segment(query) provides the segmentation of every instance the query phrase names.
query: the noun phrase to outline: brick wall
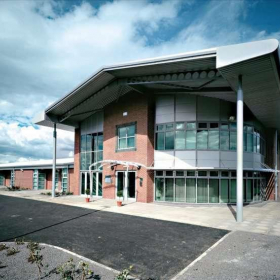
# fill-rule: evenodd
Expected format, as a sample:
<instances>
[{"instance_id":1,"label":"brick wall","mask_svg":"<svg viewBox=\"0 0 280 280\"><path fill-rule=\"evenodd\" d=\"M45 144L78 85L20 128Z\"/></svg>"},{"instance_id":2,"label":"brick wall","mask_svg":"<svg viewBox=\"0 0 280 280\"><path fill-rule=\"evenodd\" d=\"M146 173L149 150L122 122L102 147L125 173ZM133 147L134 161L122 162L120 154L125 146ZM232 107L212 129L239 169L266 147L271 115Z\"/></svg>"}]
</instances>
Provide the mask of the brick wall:
<instances>
[{"instance_id":1,"label":"brick wall","mask_svg":"<svg viewBox=\"0 0 280 280\"><path fill-rule=\"evenodd\" d=\"M22 170L16 170L15 173L15 187L25 188L29 189L33 189L33 170L26 170L20 171Z\"/></svg>"},{"instance_id":2,"label":"brick wall","mask_svg":"<svg viewBox=\"0 0 280 280\"><path fill-rule=\"evenodd\" d=\"M131 161L141 163L146 166L150 166L154 160L154 103L152 98L146 95L133 92L121 97L117 103L113 103L106 107L104 111L104 139L103 156L104 160L116 160ZM117 139L116 134L116 126L126 124L127 123L136 122L136 128L137 132L136 137L136 151L125 151L121 152L116 150ZM148 172L145 168L141 168L137 173L136 183L137 197L137 201L142 202L153 202L153 172ZM115 171L124 170L123 166L117 166L113 171L105 166L103 173L103 197L113 199L115 198L115 186L116 184ZM111 175L112 180L112 184L105 183L104 179L106 175ZM140 187L139 178L143 178L143 186ZM123 112L127 112L128 116L123 116Z\"/></svg>"},{"instance_id":3,"label":"brick wall","mask_svg":"<svg viewBox=\"0 0 280 280\"><path fill-rule=\"evenodd\" d=\"M68 170L68 188L69 192L73 192L74 193L76 186L76 182L74 170L73 168L69 169Z\"/></svg>"}]
</instances>

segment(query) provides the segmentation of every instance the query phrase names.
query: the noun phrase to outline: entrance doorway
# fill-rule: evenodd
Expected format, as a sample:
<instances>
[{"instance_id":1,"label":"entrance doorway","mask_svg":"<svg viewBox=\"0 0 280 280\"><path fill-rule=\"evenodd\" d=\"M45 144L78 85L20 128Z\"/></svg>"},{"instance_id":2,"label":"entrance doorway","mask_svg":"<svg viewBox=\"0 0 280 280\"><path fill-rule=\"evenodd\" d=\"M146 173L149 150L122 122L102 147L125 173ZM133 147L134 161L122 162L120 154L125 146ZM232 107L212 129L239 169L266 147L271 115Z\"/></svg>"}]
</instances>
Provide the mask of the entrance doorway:
<instances>
[{"instance_id":1,"label":"entrance doorway","mask_svg":"<svg viewBox=\"0 0 280 280\"><path fill-rule=\"evenodd\" d=\"M91 195L94 196L98 197L102 197L102 172L90 172L86 171L88 172L81 172L81 184L80 182L81 190L81 195L86 195L86 190L89 189L89 190L92 189L92 191ZM92 183L92 187L91 189L91 185Z\"/></svg>"},{"instance_id":2,"label":"entrance doorway","mask_svg":"<svg viewBox=\"0 0 280 280\"><path fill-rule=\"evenodd\" d=\"M123 191L123 199L126 200L136 200L136 172L134 171L128 171L128 175L127 186L126 185L126 172L124 171L117 171L116 174L117 179L116 182L116 197L118 198L117 194L119 190L120 191Z\"/></svg>"}]
</instances>

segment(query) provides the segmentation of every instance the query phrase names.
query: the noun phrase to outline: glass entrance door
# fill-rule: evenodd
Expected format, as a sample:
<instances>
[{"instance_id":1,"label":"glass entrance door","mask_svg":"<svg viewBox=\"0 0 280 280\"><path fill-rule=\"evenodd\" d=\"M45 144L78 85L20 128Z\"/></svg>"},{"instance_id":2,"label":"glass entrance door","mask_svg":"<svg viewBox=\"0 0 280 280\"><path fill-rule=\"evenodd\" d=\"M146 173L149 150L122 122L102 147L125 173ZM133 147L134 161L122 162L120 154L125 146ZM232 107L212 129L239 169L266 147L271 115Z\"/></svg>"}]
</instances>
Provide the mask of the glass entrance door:
<instances>
[{"instance_id":1,"label":"glass entrance door","mask_svg":"<svg viewBox=\"0 0 280 280\"><path fill-rule=\"evenodd\" d=\"M129 171L128 173L127 184L127 188L126 186L125 179L126 181L125 175L126 177L126 172L122 171L117 171L116 174L117 178L116 183L116 197L118 197L118 193L119 191L123 191L123 199L126 200L135 200L136 198L136 172L134 171Z\"/></svg>"},{"instance_id":2,"label":"glass entrance door","mask_svg":"<svg viewBox=\"0 0 280 280\"><path fill-rule=\"evenodd\" d=\"M102 172L93 172L91 173L92 177L92 195L95 196L102 197Z\"/></svg>"},{"instance_id":3,"label":"glass entrance door","mask_svg":"<svg viewBox=\"0 0 280 280\"><path fill-rule=\"evenodd\" d=\"M90 189L90 173L88 172L81 172L81 185L80 183L81 189L81 195L86 195L86 190L89 189Z\"/></svg>"}]
</instances>

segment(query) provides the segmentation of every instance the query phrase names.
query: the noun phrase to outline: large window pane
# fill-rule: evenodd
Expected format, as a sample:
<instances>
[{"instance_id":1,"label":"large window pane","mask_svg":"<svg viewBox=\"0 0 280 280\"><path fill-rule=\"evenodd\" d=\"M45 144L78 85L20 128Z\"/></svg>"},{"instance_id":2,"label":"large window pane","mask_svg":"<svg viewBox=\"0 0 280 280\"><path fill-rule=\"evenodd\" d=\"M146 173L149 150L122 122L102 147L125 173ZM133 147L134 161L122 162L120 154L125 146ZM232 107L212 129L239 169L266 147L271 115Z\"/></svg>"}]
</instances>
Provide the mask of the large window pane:
<instances>
[{"instance_id":1,"label":"large window pane","mask_svg":"<svg viewBox=\"0 0 280 280\"><path fill-rule=\"evenodd\" d=\"M178 202L185 202L185 179L183 178L176 178L175 181L175 201Z\"/></svg>"},{"instance_id":2,"label":"large window pane","mask_svg":"<svg viewBox=\"0 0 280 280\"><path fill-rule=\"evenodd\" d=\"M82 135L81 138L81 152L85 152L86 150L86 135Z\"/></svg>"},{"instance_id":3,"label":"large window pane","mask_svg":"<svg viewBox=\"0 0 280 280\"><path fill-rule=\"evenodd\" d=\"M81 162L81 170L86 170L86 153L82 153L80 154Z\"/></svg>"},{"instance_id":4,"label":"large window pane","mask_svg":"<svg viewBox=\"0 0 280 280\"><path fill-rule=\"evenodd\" d=\"M220 202L223 203L228 203L229 201L229 180L227 179L221 179L221 195Z\"/></svg>"},{"instance_id":5,"label":"large window pane","mask_svg":"<svg viewBox=\"0 0 280 280\"><path fill-rule=\"evenodd\" d=\"M127 138L127 147L130 148L134 148L135 146L135 138L133 137L129 137L131 138Z\"/></svg>"},{"instance_id":6,"label":"large window pane","mask_svg":"<svg viewBox=\"0 0 280 280\"><path fill-rule=\"evenodd\" d=\"M119 149L125 149L127 147L126 144L126 138L122 138L124 139L119 139Z\"/></svg>"},{"instance_id":7,"label":"large window pane","mask_svg":"<svg viewBox=\"0 0 280 280\"><path fill-rule=\"evenodd\" d=\"M257 153L260 153L260 138L261 137L257 136Z\"/></svg>"},{"instance_id":8,"label":"large window pane","mask_svg":"<svg viewBox=\"0 0 280 280\"><path fill-rule=\"evenodd\" d=\"M195 203L196 201L196 179L194 178L187 178L186 181L186 202L191 203Z\"/></svg>"},{"instance_id":9,"label":"large window pane","mask_svg":"<svg viewBox=\"0 0 280 280\"><path fill-rule=\"evenodd\" d=\"M212 203L219 203L219 180L217 179L209 179L209 202Z\"/></svg>"},{"instance_id":10,"label":"large window pane","mask_svg":"<svg viewBox=\"0 0 280 280\"><path fill-rule=\"evenodd\" d=\"M245 132L243 132L243 151L247 151L247 133Z\"/></svg>"},{"instance_id":11,"label":"large window pane","mask_svg":"<svg viewBox=\"0 0 280 280\"><path fill-rule=\"evenodd\" d=\"M173 178L166 178L165 181L165 201L171 201L175 200L173 198Z\"/></svg>"},{"instance_id":12,"label":"large window pane","mask_svg":"<svg viewBox=\"0 0 280 280\"><path fill-rule=\"evenodd\" d=\"M208 131L206 130L198 130L197 133L197 149L207 149L207 145Z\"/></svg>"},{"instance_id":13,"label":"large window pane","mask_svg":"<svg viewBox=\"0 0 280 280\"><path fill-rule=\"evenodd\" d=\"M219 131L210 130L209 132L209 136L208 149L213 150L218 150L219 148Z\"/></svg>"},{"instance_id":14,"label":"large window pane","mask_svg":"<svg viewBox=\"0 0 280 280\"><path fill-rule=\"evenodd\" d=\"M231 179L231 183L230 196L230 202L232 203L236 203L236 179Z\"/></svg>"},{"instance_id":15,"label":"large window pane","mask_svg":"<svg viewBox=\"0 0 280 280\"><path fill-rule=\"evenodd\" d=\"M86 135L86 142L87 140L86 147L87 152L88 151L92 151L92 135Z\"/></svg>"},{"instance_id":16,"label":"large window pane","mask_svg":"<svg viewBox=\"0 0 280 280\"><path fill-rule=\"evenodd\" d=\"M175 149L185 149L185 131L176 131L175 144Z\"/></svg>"},{"instance_id":17,"label":"large window pane","mask_svg":"<svg viewBox=\"0 0 280 280\"><path fill-rule=\"evenodd\" d=\"M96 179L97 181L96 174L98 173L92 173L92 195L95 196L96 196L96 186L97 182Z\"/></svg>"},{"instance_id":18,"label":"large window pane","mask_svg":"<svg viewBox=\"0 0 280 280\"><path fill-rule=\"evenodd\" d=\"M173 150L174 148L174 133L173 131L171 132L166 132L165 139L165 149L168 150Z\"/></svg>"},{"instance_id":19,"label":"large window pane","mask_svg":"<svg viewBox=\"0 0 280 280\"><path fill-rule=\"evenodd\" d=\"M120 129L119 127L118 133L120 138L125 137L126 137L126 127L121 127Z\"/></svg>"},{"instance_id":20,"label":"large window pane","mask_svg":"<svg viewBox=\"0 0 280 280\"><path fill-rule=\"evenodd\" d=\"M253 134L247 134L247 151L249 152L253 152L253 144L254 146L253 139Z\"/></svg>"},{"instance_id":21,"label":"large window pane","mask_svg":"<svg viewBox=\"0 0 280 280\"><path fill-rule=\"evenodd\" d=\"M162 132L158 133L156 135L156 149L159 150L164 150L164 133Z\"/></svg>"},{"instance_id":22,"label":"large window pane","mask_svg":"<svg viewBox=\"0 0 280 280\"><path fill-rule=\"evenodd\" d=\"M99 135L98 138L98 150L103 150L103 135Z\"/></svg>"},{"instance_id":23,"label":"large window pane","mask_svg":"<svg viewBox=\"0 0 280 280\"><path fill-rule=\"evenodd\" d=\"M197 179L197 202L200 203L208 203L208 188L207 183L208 185L208 180L206 179Z\"/></svg>"},{"instance_id":24,"label":"large window pane","mask_svg":"<svg viewBox=\"0 0 280 280\"><path fill-rule=\"evenodd\" d=\"M192 123L187 123L186 126L187 129L196 129L196 123L194 122Z\"/></svg>"},{"instance_id":25,"label":"large window pane","mask_svg":"<svg viewBox=\"0 0 280 280\"><path fill-rule=\"evenodd\" d=\"M221 150L229 150L229 131L223 131L219 132L221 133L221 139L220 137L221 145Z\"/></svg>"},{"instance_id":26,"label":"large window pane","mask_svg":"<svg viewBox=\"0 0 280 280\"><path fill-rule=\"evenodd\" d=\"M254 201L259 201L260 199L260 179L255 179L254 182Z\"/></svg>"},{"instance_id":27,"label":"large window pane","mask_svg":"<svg viewBox=\"0 0 280 280\"><path fill-rule=\"evenodd\" d=\"M127 135L128 137L133 136L135 136L135 125L130 125L132 126L128 126L127 129Z\"/></svg>"},{"instance_id":28,"label":"large window pane","mask_svg":"<svg viewBox=\"0 0 280 280\"><path fill-rule=\"evenodd\" d=\"M237 144L237 137L236 132L232 131L230 131L230 150L236 150Z\"/></svg>"},{"instance_id":29,"label":"large window pane","mask_svg":"<svg viewBox=\"0 0 280 280\"><path fill-rule=\"evenodd\" d=\"M191 129L190 131L186 131L186 149L196 149L196 131L194 130L192 131Z\"/></svg>"}]
</instances>

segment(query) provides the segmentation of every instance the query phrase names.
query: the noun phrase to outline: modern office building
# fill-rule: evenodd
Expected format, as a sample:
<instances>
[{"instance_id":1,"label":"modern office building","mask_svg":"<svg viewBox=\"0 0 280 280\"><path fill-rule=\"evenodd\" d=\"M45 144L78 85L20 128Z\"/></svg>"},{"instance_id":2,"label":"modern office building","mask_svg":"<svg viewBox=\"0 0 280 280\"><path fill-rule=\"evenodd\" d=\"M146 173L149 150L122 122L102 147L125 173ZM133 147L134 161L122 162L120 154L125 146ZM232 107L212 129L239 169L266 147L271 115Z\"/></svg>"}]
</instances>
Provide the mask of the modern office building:
<instances>
[{"instance_id":1,"label":"modern office building","mask_svg":"<svg viewBox=\"0 0 280 280\"><path fill-rule=\"evenodd\" d=\"M280 117L279 48L277 39L219 47L200 51L144 60L103 68L61 99L46 109L36 124L57 128L75 130L74 169L74 193L83 195L88 188L93 196L116 199L119 191L123 191L124 199L142 202L219 203L254 202L269 199L278 199L278 142L277 134L280 127Z\"/></svg>"},{"instance_id":2,"label":"modern office building","mask_svg":"<svg viewBox=\"0 0 280 280\"><path fill-rule=\"evenodd\" d=\"M0 186L15 187L19 188L41 190L45 189L50 190L52 189L52 160L42 160L38 161L20 162L4 164L0 164ZM55 182L55 187L57 191L61 191L65 192L74 190L73 178L74 170L74 158L67 158L65 159L57 159Z\"/></svg>"}]
</instances>

